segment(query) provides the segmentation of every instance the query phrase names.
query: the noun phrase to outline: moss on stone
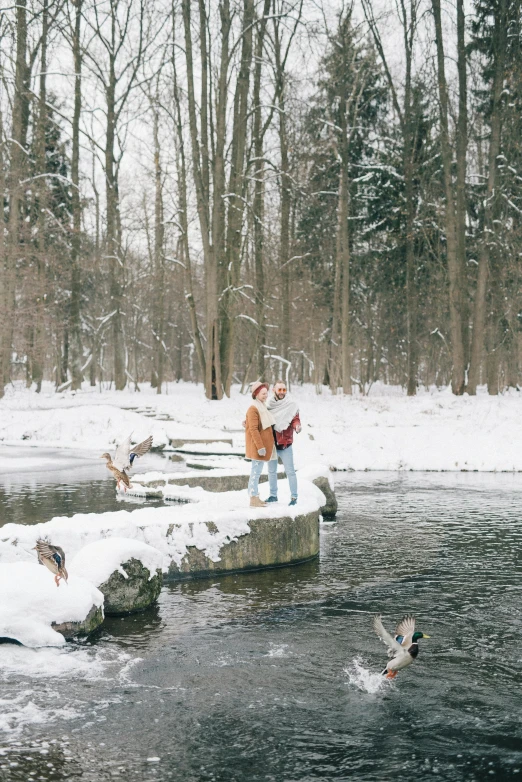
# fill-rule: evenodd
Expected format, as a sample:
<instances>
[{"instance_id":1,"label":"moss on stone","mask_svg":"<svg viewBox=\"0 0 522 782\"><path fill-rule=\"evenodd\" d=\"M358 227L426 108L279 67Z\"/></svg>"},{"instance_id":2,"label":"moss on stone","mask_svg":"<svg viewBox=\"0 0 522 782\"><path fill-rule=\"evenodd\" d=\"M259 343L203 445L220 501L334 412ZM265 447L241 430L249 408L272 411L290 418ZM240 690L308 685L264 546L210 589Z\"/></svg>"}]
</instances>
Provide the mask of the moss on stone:
<instances>
[{"instance_id":1,"label":"moss on stone","mask_svg":"<svg viewBox=\"0 0 522 782\"><path fill-rule=\"evenodd\" d=\"M319 555L319 511L294 517L269 518L253 520L248 523L252 532L222 546L219 561L214 562L196 547L188 547L187 552L179 567L175 562L171 563L166 579L174 581L193 577L203 577L230 572L262 569L300 563L314 558Z\"/></svg>"},{"instance_id":2,"label":"moss on stone","mask_svg":"<svg viewBox=\"0 0 522 782\"><path fill-rule=\"evenodd\" d=\"M327 477L321 476L313 480L313 483L324 493L326 500L326 504L320 508L320 512L324 519L334 519L338 509L338 505L335 493L331 488Z\"/></svg>"},{"instance_id":3,"label":"moss on stone","mask_svg":"<svg viewBox=\"0 0 522 782\"><path fill-rule=\"evenodd\" d=\"M75 622L71 621L62 623L52 623L52 628L63 635L68 641L76 637L89 635L93 632L102 624L104 617L103 606L93 606L83 621Z\"/></svg>"},{"instance_id":4,"label":"moss on stone","mask_svg":"<svg viewBox=\"0 0 522 782\"><path fill-rule=\"evenodd\" d=\"M106 582L98 587L103 594L105 599L104 607L106 615L118 615L138 612L144 610L157 600L160 593L163 579L162 572L158 569L150 579L150 571L138 560L133 558L121 565L128 577L126 578L118 571L114 571Z\"/></svg>"}]
</instances>

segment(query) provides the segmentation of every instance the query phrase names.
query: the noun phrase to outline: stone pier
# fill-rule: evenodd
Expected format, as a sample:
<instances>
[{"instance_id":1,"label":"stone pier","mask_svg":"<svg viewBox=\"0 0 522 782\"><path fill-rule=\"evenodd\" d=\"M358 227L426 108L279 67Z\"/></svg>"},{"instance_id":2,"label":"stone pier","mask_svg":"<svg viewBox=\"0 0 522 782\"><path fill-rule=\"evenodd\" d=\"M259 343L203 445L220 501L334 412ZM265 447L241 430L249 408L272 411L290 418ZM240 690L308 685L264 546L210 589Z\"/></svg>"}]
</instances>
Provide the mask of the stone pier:
<instances>
[{"instance_id":1,"label":"stone pier","mask_svg":"<svg viewBox=\"0 0 522 782\"><path fill-rule=\"evenodd\" d=\"M292 565L308 561L319 555L319 512L315 511L293 517L267 518L249 521L250 533L222 546L219 553L221 558L217 561L213 561L200 549L188 546L186 555L179 566L173 561L164 577L166 581L176 581L241 571L241 572ZM211 521L206 524L212 533Z\"/></svg>"}]
</instances>

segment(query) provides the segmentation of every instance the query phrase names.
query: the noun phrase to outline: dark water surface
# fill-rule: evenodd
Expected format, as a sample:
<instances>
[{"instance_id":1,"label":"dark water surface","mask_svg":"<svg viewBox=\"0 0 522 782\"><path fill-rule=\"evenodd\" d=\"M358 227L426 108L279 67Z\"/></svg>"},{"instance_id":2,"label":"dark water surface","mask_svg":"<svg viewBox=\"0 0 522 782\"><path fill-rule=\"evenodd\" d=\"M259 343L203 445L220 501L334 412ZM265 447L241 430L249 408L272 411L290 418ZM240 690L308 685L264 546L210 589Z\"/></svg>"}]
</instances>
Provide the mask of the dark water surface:
<instances>
[{"instance_id":1,"label":"dark water surface","mask_svg":"<svg viewBox=\"0 0 522 782\"><path fill-rule=\"evenodd\" d=\"M318 780L394 780L426 777L447 780L522 779L522 564L522 475L368 474L336 475L340 510L336 524L322 526L321 559L299 567L165 586L157 607L137 617L107 620L99 634L84 644L37 651L0 645L0 780L151 780L272 780L276 782L310 782ZM390 630L406 611L416 613L419 628L429 635L415 664L391 683L378 676L386 661L385 648L371 630L371 618L378 611ZM85 480L82 491L96 503L100 495L100 482Z\"/></svg>"}]
</instances>

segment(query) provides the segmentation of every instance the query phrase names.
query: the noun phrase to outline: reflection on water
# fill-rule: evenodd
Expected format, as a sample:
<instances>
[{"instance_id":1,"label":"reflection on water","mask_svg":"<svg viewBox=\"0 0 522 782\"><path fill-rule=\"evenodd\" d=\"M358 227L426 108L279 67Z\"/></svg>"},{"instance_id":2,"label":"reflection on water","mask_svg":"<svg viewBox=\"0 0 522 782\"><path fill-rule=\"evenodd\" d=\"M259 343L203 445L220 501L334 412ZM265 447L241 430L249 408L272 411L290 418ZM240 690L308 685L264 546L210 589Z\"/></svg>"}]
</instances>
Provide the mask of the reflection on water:
<instances>
[{"instance_id":1,"label":"reflection on water","mask_svg":"<svg viewBox=\"0 0 522 782\"><path fill-rule=\"evenodd\" d=\"M522 687L521 614L522 478L518 476L355 474L337 477L340 508L337 524L323 525L321 559L298 567L166 585L155 608L139 616L108 619L95 637L62 650L30 650L0 646L0 780L6 780L157 780L269 780L291 782L315 780L387 780L433 776L445 780L517 779L522 773ZM406 612L414 612L430 640L422 641L419 659L393 682L384 682L376 676L386 663L386 650L370 626L377 611L390 629ZM85 484L86 496L99 491L98 483Z\"/></svg>"},{"instance_id":2,"label":"reflection on water","mask_svg":"<svg viewBox=\"0 0 522 782\"><path fill-rule=\"evenodd\" d=\"M112 511L143 504L143 499L116 494L114 479L96 453L80 454L75 452L4 446L0 448L0 527L7 523L31 524L48 521L55 516L70 516L76 513ZM167 455L149 453L140 460L138 472L157 470L173 472L186 469L185 464L174 464ZM164 504L162 500L149 500L147 504L155 506Z\"/></svg>"}]
</instances>

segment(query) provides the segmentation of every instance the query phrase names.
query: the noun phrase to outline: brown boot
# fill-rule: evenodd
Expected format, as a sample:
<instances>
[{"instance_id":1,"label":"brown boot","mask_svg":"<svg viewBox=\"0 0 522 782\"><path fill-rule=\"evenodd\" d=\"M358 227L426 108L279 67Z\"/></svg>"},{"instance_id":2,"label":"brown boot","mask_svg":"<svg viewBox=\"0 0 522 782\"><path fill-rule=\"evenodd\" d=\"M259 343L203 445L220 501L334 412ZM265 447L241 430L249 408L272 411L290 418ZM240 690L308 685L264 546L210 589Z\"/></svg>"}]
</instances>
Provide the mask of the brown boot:
<instances>
[{"instance_id":1,"label":"brown boot","mask_svg":"<svg viewBox=\"0 0 522 782\"><path fill-rule=\"evenodd\" d=\"M260 496L251 496L250 499L250 507L258 507L256 508L266 507L266 503L262 501L259 497Z\"/></svg>"}]
</instances>

